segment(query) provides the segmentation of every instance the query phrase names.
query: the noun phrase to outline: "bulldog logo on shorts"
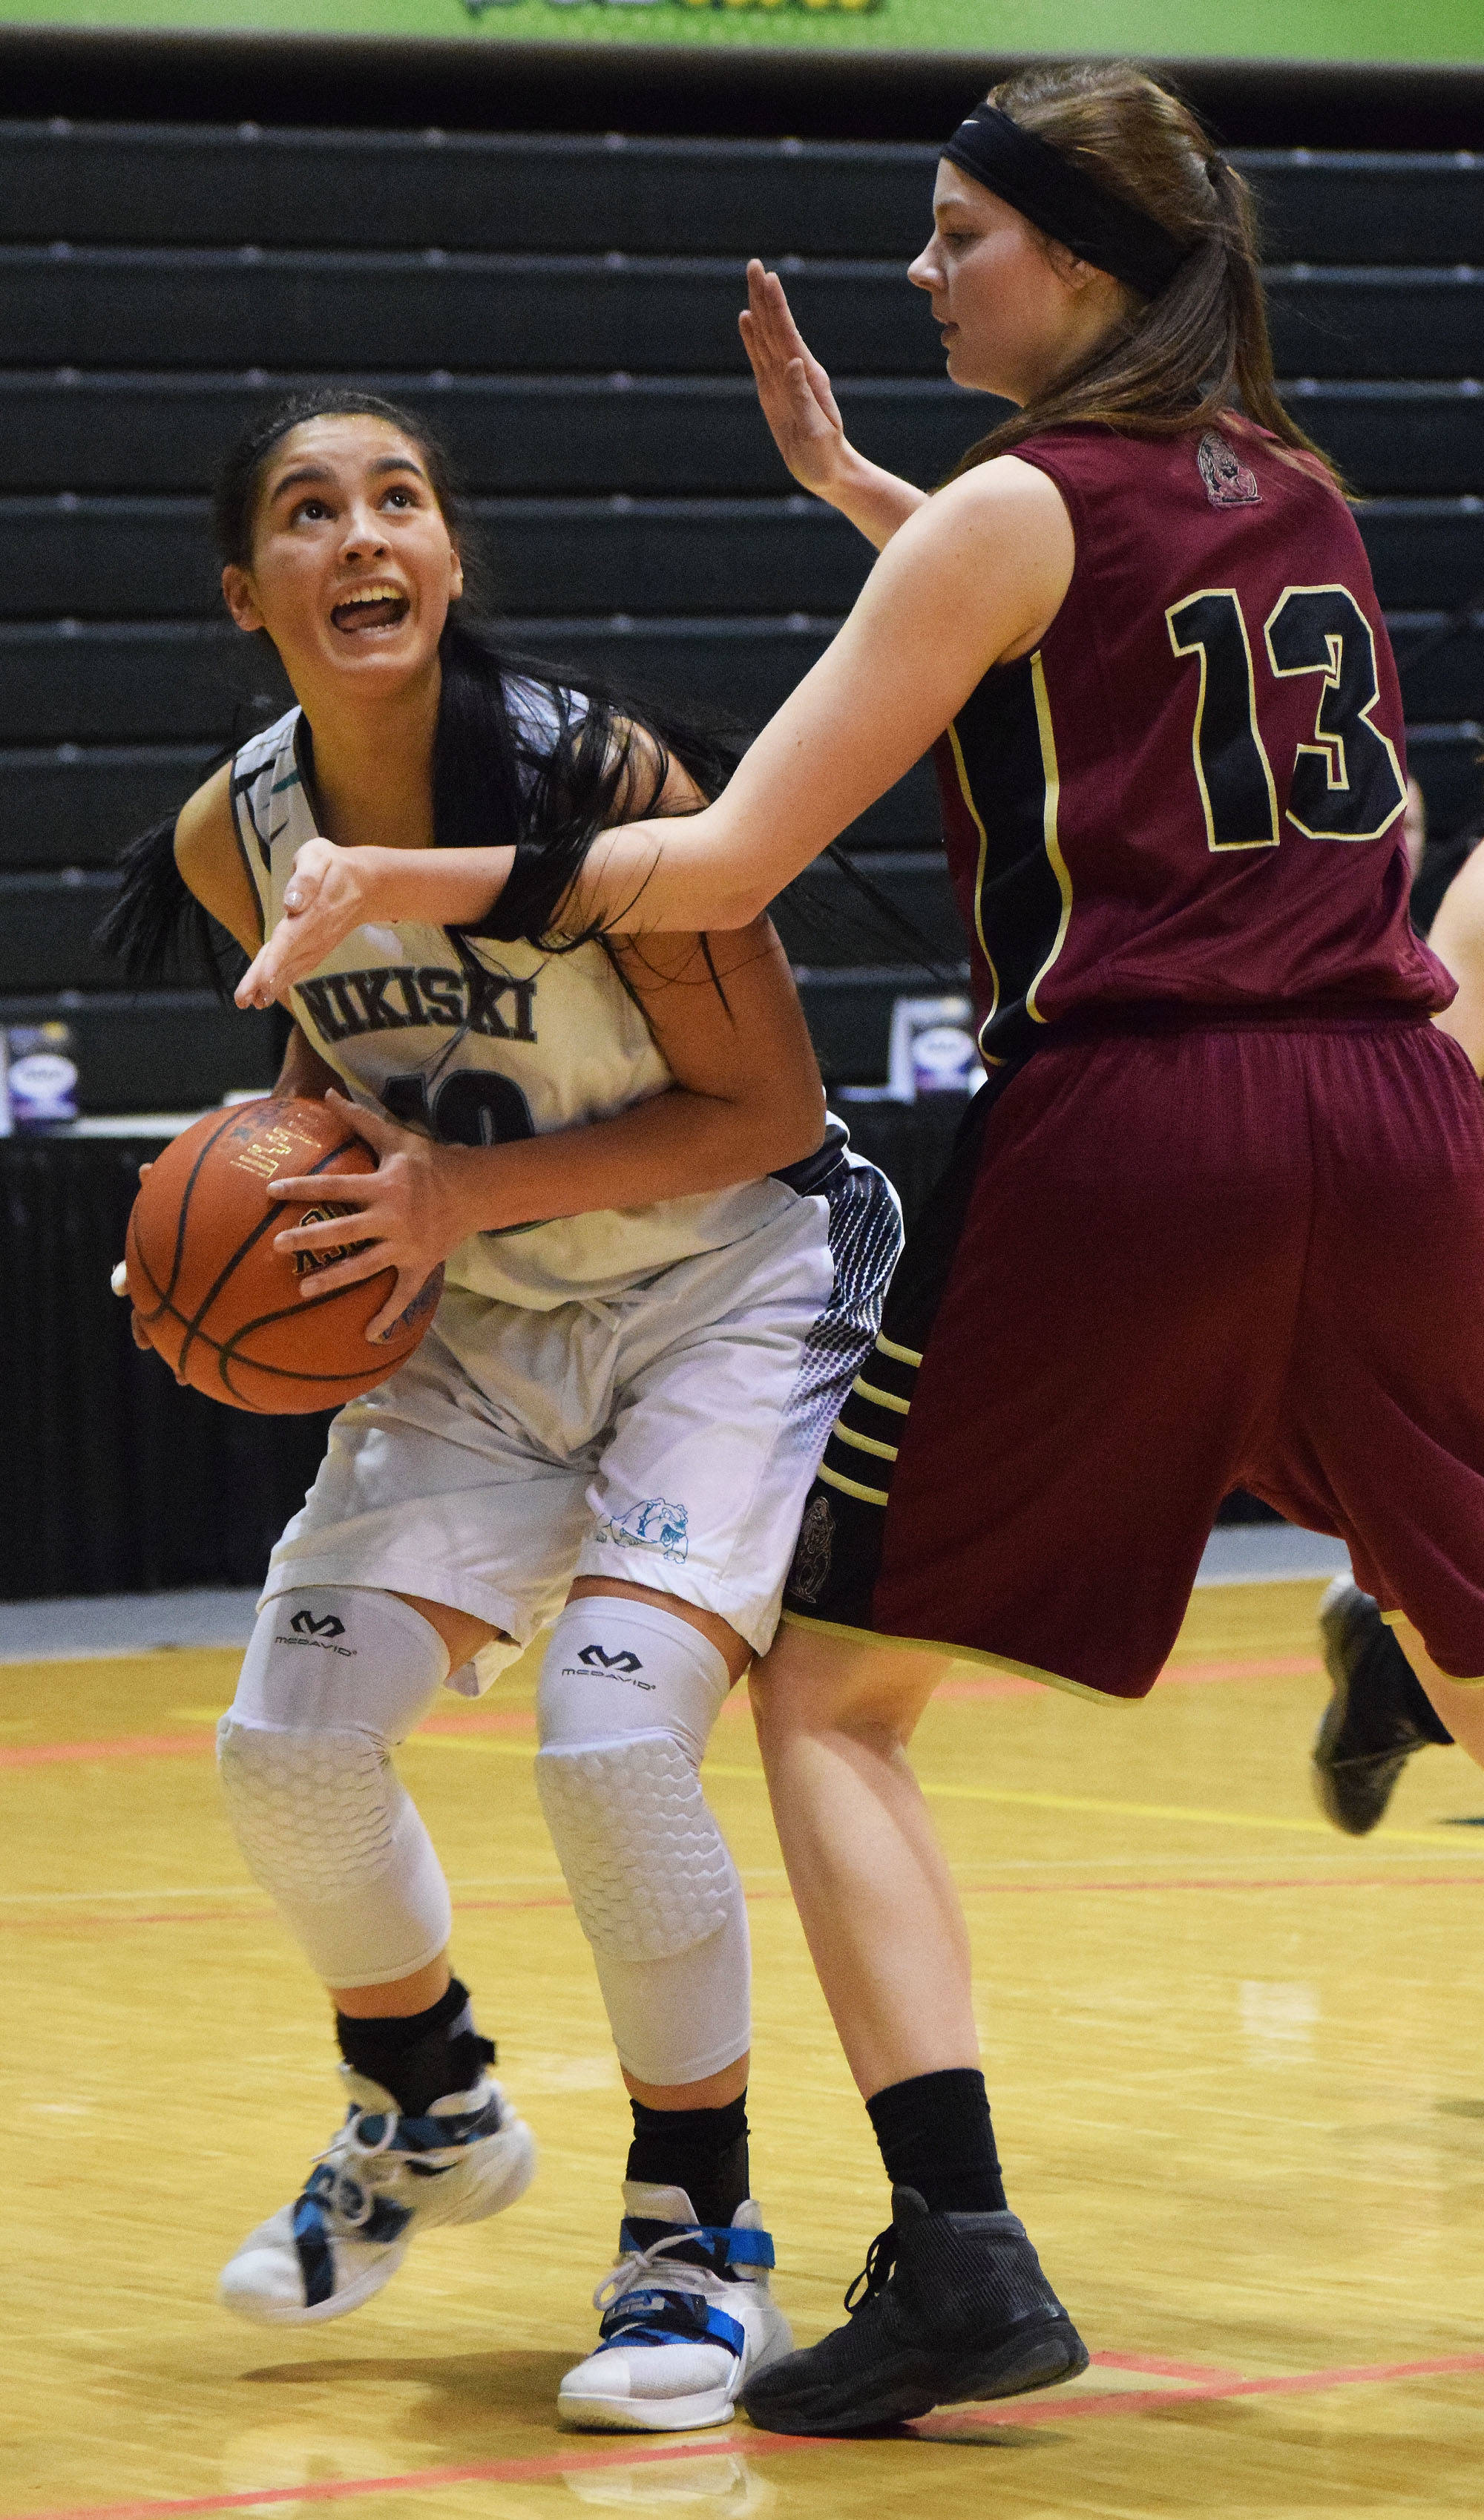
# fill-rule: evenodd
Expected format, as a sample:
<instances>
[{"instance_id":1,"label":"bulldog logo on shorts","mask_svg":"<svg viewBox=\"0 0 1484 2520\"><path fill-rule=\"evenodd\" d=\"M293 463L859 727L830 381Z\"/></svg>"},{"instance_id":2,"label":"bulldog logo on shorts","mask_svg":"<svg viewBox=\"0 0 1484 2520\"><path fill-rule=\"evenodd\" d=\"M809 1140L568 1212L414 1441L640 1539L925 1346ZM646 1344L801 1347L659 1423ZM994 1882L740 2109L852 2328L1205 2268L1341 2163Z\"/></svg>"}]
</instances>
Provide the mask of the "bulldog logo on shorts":
<instances>
[{"instance_id":1,"label":"bulldog logo on shorts","mask_svg":"<svg viewBox=\"0 0 1484 2520\"><path fill-rule=\"evenodd\" d=\"M801 1524L787 1589L789 1594L811 1603L818 1601L830 1575L835 1527L834 1519L828 1498L817 1494L807 1508Z\"/></svg>"},{"instance_id":2,"label":"bulldog logo on shorts","mask_svg":"<svg viewBox=\"0 0 1484 2520\"><path fill-rule=\"evenodd\" d=\"M612 1541L621 1547L657 1549L665 1558L682 1563L688 1556L688 1508L660 1498L652 1498L642 1501L620 1516L607 1519L597 1527L593 1536L598 1543Z\"/></svg>"}]
</instances>

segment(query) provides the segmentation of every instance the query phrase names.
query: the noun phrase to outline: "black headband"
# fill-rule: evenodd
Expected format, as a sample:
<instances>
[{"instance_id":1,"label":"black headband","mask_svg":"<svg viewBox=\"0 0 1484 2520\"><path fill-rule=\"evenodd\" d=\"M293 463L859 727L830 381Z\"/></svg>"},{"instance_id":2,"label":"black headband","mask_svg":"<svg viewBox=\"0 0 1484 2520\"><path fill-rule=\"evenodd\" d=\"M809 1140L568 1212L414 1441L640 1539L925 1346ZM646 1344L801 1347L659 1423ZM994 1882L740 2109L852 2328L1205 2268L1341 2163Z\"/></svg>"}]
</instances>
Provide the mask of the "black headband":
<instances>
[{"instance_id":1,"label":"black headband","mask_svg":"<svg viewBox=\"0 0 1484 2520\"><path fill-rule=\"evenodd\" d=\"M1155 296L1185 260L1188 252L1158 221L1109 193L1056 149L992 104L982 103L940 153L1087 262L1126 283L1147 298Z\"/></svg>"}]
</instances>

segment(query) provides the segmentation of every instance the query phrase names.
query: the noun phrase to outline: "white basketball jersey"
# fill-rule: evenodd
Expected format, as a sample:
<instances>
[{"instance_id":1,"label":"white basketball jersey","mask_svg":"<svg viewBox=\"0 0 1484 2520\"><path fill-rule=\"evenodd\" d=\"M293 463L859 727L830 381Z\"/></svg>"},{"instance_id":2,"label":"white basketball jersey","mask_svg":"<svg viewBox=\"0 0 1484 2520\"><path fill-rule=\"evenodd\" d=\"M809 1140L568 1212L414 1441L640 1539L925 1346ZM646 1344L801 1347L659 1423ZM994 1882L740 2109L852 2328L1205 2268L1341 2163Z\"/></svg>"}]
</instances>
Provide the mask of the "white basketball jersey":
<instances>
[{"instance_id":1,"label":"white basketball jersey","mask_svg":"<svg viewBox=\"0 0 1484 2520\"><path fill-rule=\"evenodd\" d=\"M459 938L436 926L400 923L355 929L292 995L297 1022L355 1101L441 1140L485 1146L579 1126L658 1095L674 1081L644 1018L598 941L553 956L523 943ZM584 1296L601 1299L681 1259L730 1245L789 1204L791 1192L766 1179L636 1209L602 1212L470 1237L445 1264L448 1283L505 1302L544 1310ZM266 933L278 922L295 853L317 832L297 743L301 712L296 708L239 749L233 764L231 795L239 844L261 904ZM545 721L539 688L512 683L507 694L529 729Z\"/></svg>"}]
</instances>

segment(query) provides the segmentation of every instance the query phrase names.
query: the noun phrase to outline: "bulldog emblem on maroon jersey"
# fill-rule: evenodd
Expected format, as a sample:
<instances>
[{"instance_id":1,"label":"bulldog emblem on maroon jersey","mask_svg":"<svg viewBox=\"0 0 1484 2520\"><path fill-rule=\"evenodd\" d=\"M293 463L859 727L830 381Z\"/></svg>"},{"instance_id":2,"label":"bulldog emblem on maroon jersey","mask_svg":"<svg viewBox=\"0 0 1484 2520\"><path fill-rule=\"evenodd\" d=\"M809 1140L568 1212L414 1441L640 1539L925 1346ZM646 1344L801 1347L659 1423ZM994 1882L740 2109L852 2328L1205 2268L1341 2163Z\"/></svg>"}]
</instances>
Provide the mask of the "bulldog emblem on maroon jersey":
<instances>
[{"instance_id":1,"label":"bulldog emblem on maroon jersey","mask_svg":"<svg viewBox=\"0 0 1484 2520\"><path fill-rule=\"evenodd\" d=\"M810 1604L819 1600L830 1573L835 1523L828 1499L816 1493L803 1517L786 1591Z\"/></svg>"},{"instance_id":2,"label":"bulldog emblem on maroon jersey","mask_svg":"<svg viewBox=\"0 0 1484 2520\"><path fill-rule=\"evenodd\" d=\"M1260 503L1261 495L1255 474L1241 463L1236 451L1220 432L1208 431L1201 438L1197 451L1197 462L1208 499L1214 507L1227 507Z\"/></svg>"}]
</instances>

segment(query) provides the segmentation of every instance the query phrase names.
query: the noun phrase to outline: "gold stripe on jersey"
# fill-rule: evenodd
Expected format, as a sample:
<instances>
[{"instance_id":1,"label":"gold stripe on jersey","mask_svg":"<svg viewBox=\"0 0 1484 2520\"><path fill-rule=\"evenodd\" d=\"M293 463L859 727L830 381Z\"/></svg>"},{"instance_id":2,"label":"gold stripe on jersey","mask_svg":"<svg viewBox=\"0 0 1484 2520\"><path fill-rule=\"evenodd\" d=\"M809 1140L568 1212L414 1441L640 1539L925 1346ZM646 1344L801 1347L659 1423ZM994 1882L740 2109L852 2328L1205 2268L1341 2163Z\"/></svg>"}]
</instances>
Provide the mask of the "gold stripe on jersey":
<instances>
[{"instance_id":1,"label":"gold stripe on jersey","mask_svg":"<svg viewBox=\"0 0 1484 2520\"><path fill-rule=\"evenodd\" d=\"M837 1419L832 1431L832 1438L848 1446L888 1461L896 1461L899 1451L897 1446L858 1432L844 1424L843 1419Z\"/></svg>"},{"instance_id":2,"label":"gold stripe on jersey","mask_svg":"<svg viewBox=\"0 0 1484 2520\"><path fill-rule=\"evenodd\" d=\"M907 1415L910 1407L909 1401L867 1382L861 1376L857 1376L851 1386L852 1391L881 1407L902 1415Z\"/></svg>"},{"instance_id":3,"label":"gold stripe on jersey","mask_svg":"<svg viewBox=\"0 0 1484 2520\"><path fill-rule=\"evenodd\" d=\"M988 851L987 830L974 801L956 722L951 721L947 731L961 794L978 834L979 852L973 894L975 931L990 975L992 991L990 1007L980 1025L980 1047L982 1053L982 1035L998 1012L1001 991L998 969L990 953L982 922L982 902ZM888 1348L887 1353L899 1353Z\"/></svg>"},{"instance_id":4,"label":"gold stripe on jersey","mask_svg":"<svg viewBox=\"0 0 1484 2520\"><path fill-rule=\"evenodd\" d=\"M1044 784L1044 809L1043 828L1046 852L1061 894L1061 915L1051 952L1035 975L1026 993L1026 1011L1034 1021L1047 1022L1036 1003L1037 990L1058 958L1064 942L1072 910L1072 883L1060 849L1058 833L1059 772L1042 654L1039 649L1029 658L1041 752Z\"/></svg>"},{"instance_id":5,"label":"gold stripe on jersey","mask_svg":"<svg viewBox=\"0 0 1484 2520\"><path fill-rule=\"evenodd\" d=\"M877 1350L887 1358L916 1368L923 1363L923 1353L892 1341L882 1333L878 1333L875 1343Z\"/></svg>"},{"instance_id":6,"label":"gold stripe on jersey","mask_svg":"<svg viewBox=\"0 0 1484 2520\"><path fill-rule=\"evenodd\" d=\"M917 1652L932 1652L1039 1684L1103 1706L1142 1704L1143 1700L1122 1698L1048 1670L954 1641L901 1635L852 1623L820 1618L788 1605L781 1613L782 1623L867 1646ZM947 1783L923 1785L924 1793L948 1798L977 1798L976 1789ZM1053 1798L1045 1797L1048 1807L1053 1807Z\"/></svg>"},{"instance_id":7,"label":"gold stripe on jersey","mask_svg":"<svg viewBox=\"0 0 1484 2520\"><path fill-rule=\"evenodd\" d=\"M822 1463L817 1473L820 1479L832 1487L864 1502L884 1507L890 1502L887 1490L868 1486L833 1470L826 1463Z\"/></svg>"}]
</instances>

